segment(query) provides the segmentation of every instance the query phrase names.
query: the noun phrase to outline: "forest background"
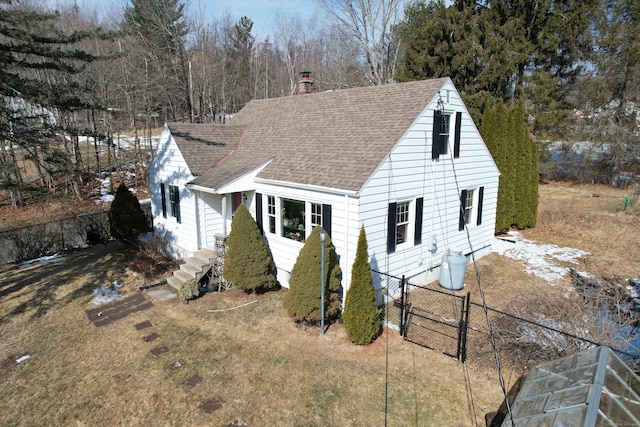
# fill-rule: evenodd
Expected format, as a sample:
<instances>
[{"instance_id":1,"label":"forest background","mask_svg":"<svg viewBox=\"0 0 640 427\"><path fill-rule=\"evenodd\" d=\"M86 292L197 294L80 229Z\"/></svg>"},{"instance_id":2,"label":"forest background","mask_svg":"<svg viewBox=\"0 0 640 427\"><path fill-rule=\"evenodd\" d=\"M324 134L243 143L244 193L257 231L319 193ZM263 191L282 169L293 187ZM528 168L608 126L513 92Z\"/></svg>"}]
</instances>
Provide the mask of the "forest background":
<instances>
[{"instance_id":1,"label":"forest background","mask_svg":"<svg viewBox=\"0 0 640 427\"><path fill-rule=\"evenodd\" d=\"M556 151L572 152L581 158L580 166L571 173L571 178L620 184L639 173L638 110L640 58L640 5L635 0L547 0L531 2L489 1L315 0L319 15L307 20L292 16L275 16L277 32L258 40L254 35L252 18L245 16L234 22L228 12L206 22L203 15L186 16L190 0L131 0L118 15L107 18L73 4L53 10L33 0L0 0L0 93L5 101L0 104L0 189L9 194L13 207L33 199L64 195L87 198L83 184L105 169L111 171L133 163L141 180L151 152L151 133L166 121L223 122L252 99L295 95L300 71L310 71L318 91L450 76L479 128L485 108L503 102L510 106L522 101L527 128L538 147L543 165L551 157L550 145ZM135 158L120 159L119 135L134 135Z\"/></svg>"}]
</instances>

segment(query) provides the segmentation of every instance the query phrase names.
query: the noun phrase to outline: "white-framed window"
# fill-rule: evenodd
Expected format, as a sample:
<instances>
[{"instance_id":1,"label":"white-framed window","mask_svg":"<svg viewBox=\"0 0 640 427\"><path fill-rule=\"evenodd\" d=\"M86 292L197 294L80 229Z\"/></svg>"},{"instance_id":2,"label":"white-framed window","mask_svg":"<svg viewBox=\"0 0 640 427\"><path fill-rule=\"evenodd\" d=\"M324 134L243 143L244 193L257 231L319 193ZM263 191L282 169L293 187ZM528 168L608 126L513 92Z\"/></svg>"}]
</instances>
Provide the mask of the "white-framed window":
<instances>
[{"instance_id":1,"label":"white-framed window","mask_svg":"<svg viewBox=\"0 0 640 427\"><path fill-rule=\"evenodd\" d=\"M181 222L180 213L180 208L179 189L177 186L171 185L170 184L169 188L170 212L171 216L176 218L176 220L179 224Z\"/></svg>"},{"instance_id":2,"label":"white-framed window","mask_svg":"<svg viewBox=\"0 0 640 427\"><path fill-rule=\"evenodd\" d=\"M282 236L297 241L304 242L306 238L306 226L305 203L304 201L285 198L281 198L281 210L282 232Z\"/></svg>"},{"instance_id":3,"label":"white-framed window","mask_svg":"<svg viewBox=\"0 0 640 427\"><path fill-rule=\"evenodd\" d=\"M433 121L432 146L432 159L438 159L441 155L456 158L460 157L462 116L462 112L450 112L434 110ZM449 149L452 144L452 150Z\"/></svg>"},{"instance_id":4,"label":"white-framed window","mask_svg":"<svg viewBox=\"0 0 640 427\"><path fill-rule=\"evenodd\" d=\"M465 227L472 227L481 225L482 221L482 210L484 194L484 187L480 187L476 188L470 188L462 190L460 197L460 210L459 231L463 231Z\"/></svg>"},{"instance_id":5,"label":"white-framed window","mask_svg":"<svg viewBox=\"0 0 640 427\"><path fill-rule=\"evenodd\" d=\"M411 200L406 200L395 202L390 202L388 206L387 245L387 252L392 253L399 249L411 248L422 244L423 205L425 200L422 196Z\"/></svg>"},{"instance_id":6,"label":"white-framed window","mask_svg":"<svg viewBox=\"0 0 640 427\"><path fill-rule=\"evenodd\" d=\"M267 211L268 225L268 229L270 233L275 234L276 232L276 223L277 219L276 212L276 200L275 196L267 195Z\"/></svg>"},{"instance_id":7,"label":"white-framed window","mask_svg":"<svg viewBox=\"0 0 640 427\"><path fill-rule=\"evenodd\" d=\"M451 114L446 112L442 114L440 120L439 139L438 137L439 145L439 155L447 155L449 152L449 145L451 130L450 124L451 120Z\"/></svg>"},{"instance_id":8,"label":"white-framed window","mask_svg":"<svg viewBox=\"0 0 640 427\"><path fill-rule=\"evenodd\" d=\"M469 225L474 217L474 209L475 205L474 200L474 196L477 190L471 189L466 191L466 195L463 210L464 208L464 216L465 224Z\"/></svg>"},{"instance_id":9,"label":"white-framed window","mask_svg":"<svg viewBox=\"0 0 640 427\"><path fill-rule=\"evenodd\" d=\"M310 220L312 229L316 227L317 226L322 226L322 204L316 203L310 203L311 211L311 215Z\"/></svg>"},{"instance_id":10,"label":"white-framed window","mask_svg":"<svg viewBox=\"0 0 640 427\"><path fill-rule=\"evenodd\" d=\"M396 242L396 246L407 242L409 238L409 230L410 217L409 213L410 207L410 202L402 202L396 204L396 224L395 228Z\"/></svg>"},{"instance_id":11,"label":"white-framed window","mask_svg":"<svg viewBox=\"0 0 640 427\"><path fill-rule=\"evenodd\" d=\"M301 242L304 242L311 232L317 226L322 226L329 235L331 234L331 205L271 195L266 195L266 209L263 213L262 206L262 194L258 193L256 212L257 211L260 217L259 224L262 228L262 220L266 221L266 227L265 232L281 236L285 238Z\"/></svg>"}]
</instances>

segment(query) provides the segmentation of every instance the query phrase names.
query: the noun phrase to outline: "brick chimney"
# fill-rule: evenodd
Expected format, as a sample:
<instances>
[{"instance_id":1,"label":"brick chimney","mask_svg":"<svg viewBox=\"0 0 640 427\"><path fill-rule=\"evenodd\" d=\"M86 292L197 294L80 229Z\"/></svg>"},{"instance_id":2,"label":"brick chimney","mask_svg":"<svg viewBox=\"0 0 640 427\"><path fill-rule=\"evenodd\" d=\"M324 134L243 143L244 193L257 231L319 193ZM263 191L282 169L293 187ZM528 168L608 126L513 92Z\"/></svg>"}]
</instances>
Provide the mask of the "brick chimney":
<instances>
[{"instance_id":1,"label":"brick chimney","mask_svg":"<svg viewBox=\"0 0 640 427\"><path fill-rule=\"evenodd\" d=\"M310 77L311 72L307 71L303 71L299 74L301 74L301 78L298 84L298 95L308 94L314 92L313 87L314 82Z\"/></svg>"}]
</instances>

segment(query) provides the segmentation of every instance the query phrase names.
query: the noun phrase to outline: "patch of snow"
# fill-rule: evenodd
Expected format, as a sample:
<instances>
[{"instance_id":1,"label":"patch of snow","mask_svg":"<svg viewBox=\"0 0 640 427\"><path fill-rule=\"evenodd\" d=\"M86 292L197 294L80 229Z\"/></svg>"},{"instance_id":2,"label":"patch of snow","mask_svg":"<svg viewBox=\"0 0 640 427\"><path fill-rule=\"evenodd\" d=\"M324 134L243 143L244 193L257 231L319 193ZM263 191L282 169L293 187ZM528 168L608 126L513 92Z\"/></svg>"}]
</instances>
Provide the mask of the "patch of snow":
<instances>
[{"instance_id":1,"label":"patch of snow","mask_svg":"<svg viewBox=\"0 0 640 427\"><path fill-rule=\"evenodd\" d=\"M55 255L46 256L26 261L21 264L20 264L18 268L24 268L29 267L33 265L41 263L55 259L61 258L61 254L53 254Z\"/></svg>"},{"instance_id":2,"label":"patch of snow","mask_svg":"<svg viewBox=\"0 0 640 427\"><path fill-rule=\"evenodd\" d=\"M117 283L119 282L114 281L111 286L101 285L93 291L93 296L92 303L96 306L112 302L117 300L122 296L121 291L122 286Z\"/></svg>"},{"instance_id":3,"label":"patch of snow","mask_svg":"<svg viewBox=\"0 0 640 427\"><path fill-rule=\"evenodd\" d=\"M19 364L29 359L31 356L27 354L28 355L24 355L17 359L16 360L16 364Z\"/></svg>"},{"instance_id":4,"label":"patch of snow","mask_svg":"<svg viewBox=\"0 0 640 427\"><path fill-rule=\"evenodd\" d=\"M514 242L509 241L499 238L495 238L492 247L492 251L504 256L524 262L526 272L532 274L549 282L554 283L562 279L568 272L568 268L560 264L561 262L577 264L577 259L589 255L589 252L569 247L560 247L556 245L540 243L525 238L518 232L511 232L511 238Z\"/></svg>"}]
</instances>

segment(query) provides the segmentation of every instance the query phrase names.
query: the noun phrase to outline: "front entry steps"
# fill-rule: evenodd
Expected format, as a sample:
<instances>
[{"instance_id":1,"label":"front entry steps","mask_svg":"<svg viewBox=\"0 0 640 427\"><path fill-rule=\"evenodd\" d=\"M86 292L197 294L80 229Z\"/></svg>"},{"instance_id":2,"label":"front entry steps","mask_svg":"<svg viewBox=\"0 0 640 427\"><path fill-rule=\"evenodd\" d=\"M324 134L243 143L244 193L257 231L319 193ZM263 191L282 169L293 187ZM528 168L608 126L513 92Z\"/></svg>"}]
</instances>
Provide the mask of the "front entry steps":
<instances>
[{"instance_id":1,"label":"front entry steps","mask_svg":"<svg viewBox=\"0 0 640 427\"><path fill-rule=\"evenodd\" d=\"M200 280L209 270L213 266L215 259L215 254L212 250L206 249L201 249L194 252L192 257L188 258L184 263L180 265L180 269L173 272L173 276L167 278L167 283L174 288L179 291L183 283L193 279Z\"/></svg>"}]
</instances>

